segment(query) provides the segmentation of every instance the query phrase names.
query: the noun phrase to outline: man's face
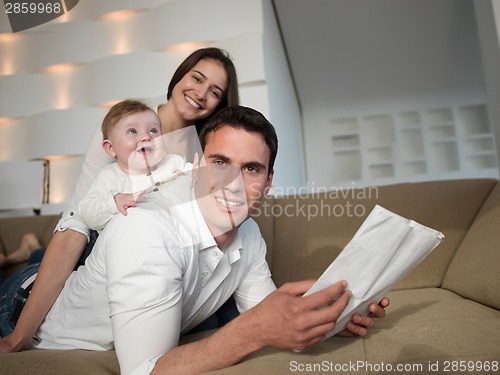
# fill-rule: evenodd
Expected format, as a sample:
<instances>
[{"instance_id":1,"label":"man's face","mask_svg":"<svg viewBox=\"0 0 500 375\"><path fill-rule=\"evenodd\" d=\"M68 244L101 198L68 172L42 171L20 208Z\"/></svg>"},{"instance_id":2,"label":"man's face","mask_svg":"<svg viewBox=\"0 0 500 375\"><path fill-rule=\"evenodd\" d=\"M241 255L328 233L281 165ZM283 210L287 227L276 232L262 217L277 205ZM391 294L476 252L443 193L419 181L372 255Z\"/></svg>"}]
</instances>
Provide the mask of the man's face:
<instances>
[{"instance_id":1,"label":"man's face","mask_svg":"<svg viewBox=\"0 0 500 375\"><path fill-rule=\"evenodd\" d=\"M240 129L236 129L229 126L224 126L208 135L202 160L195 176L195 192L199 207L213 235L217 236L228 232L240 226L259 207L261 199L268 191L271 185L273 173L268 170L270 155L270 150L261 134Z\"/></svg>"}]
</instances>

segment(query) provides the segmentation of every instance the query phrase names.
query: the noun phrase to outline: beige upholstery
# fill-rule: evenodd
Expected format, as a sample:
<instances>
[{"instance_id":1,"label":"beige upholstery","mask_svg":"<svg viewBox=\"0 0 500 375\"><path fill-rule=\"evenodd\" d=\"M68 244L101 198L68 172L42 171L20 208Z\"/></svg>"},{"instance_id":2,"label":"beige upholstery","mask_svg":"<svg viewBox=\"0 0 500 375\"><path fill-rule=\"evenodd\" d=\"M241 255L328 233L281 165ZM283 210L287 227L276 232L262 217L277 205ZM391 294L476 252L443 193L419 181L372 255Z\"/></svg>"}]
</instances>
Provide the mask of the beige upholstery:
<instances>
[{"instance_id":1,"label":"beige upholstery","mask_svg":"<svg viewBox=\"0 0 500 375\"><path fill-rule=\"evenodd\" d=\"M486 201L457 251L446 274L443 286L465 297L500 310L500 185L497 185Z\"/></svg>"},{"instance_id":2,"label":"beige upholstery","mask_svg":"<svg viewBox=\"0 0 500 375\"><path fill-rule=\"evenodd\" d=\"M275 213L286 213L275 217L272 271L275 282L279 285L285 282L320 276L328 264L336 257L351 238L376 203L401 215L443 232L446 237L444 242L412 273L397 288L408 288L440 286L445 272L458 246L495 183L491 180L471 180L458 183L454 181L446 181L412 184L404 184L339 192L333 192L307 199L290 197L275 200L275 204L282 208L275 209ZM330 210L324 208L323 214L308 218L304 212L321 212L322 207L328 206ZM363 213L361 217L357 215Z\"/></svg>"},{"instance_id":3,"label":"beige upholstery","mask_svg":"<svg viewBox=\"0 0 500 375\"><path fill-rule=\"evenodd\" d=\"M470 361L481 364L500 360L500 187L496 180L485 179L414 183L293 197L266 199L257 220L268 245L268 258L275 281L279 285L289 281L318 277L347 243L376 203L397 213L443 232L446 237L444 242L411 273L389 295L391 302L385 319L379 321L366 338L346 338L334 337L318 344L301 353L267 348L254 353L242 362L229 368L213 372L219 374L288 374L303 369L302 373L326 373L325 366L358 364L363 366L343 373L370 374L390 373L373 366L392 366L393 373L444 374L457 373L445 370L446 364L452 361ZM114 352L56 351L32 350L14 354L0 354L0 375L23 374L119 374L119 368ZM53 217L0 219L0 237L10 251L25 230L34 230L39 236L51 232L57 218ZM180 338L183 344L203 338L211 331ZM393 369L400 365L414 366L398 372ZM463 373L477 374L490 373L476 370ZM316 371L305 371L306 366L310 369L317 365Z\"/></svg>"}]
</instances>

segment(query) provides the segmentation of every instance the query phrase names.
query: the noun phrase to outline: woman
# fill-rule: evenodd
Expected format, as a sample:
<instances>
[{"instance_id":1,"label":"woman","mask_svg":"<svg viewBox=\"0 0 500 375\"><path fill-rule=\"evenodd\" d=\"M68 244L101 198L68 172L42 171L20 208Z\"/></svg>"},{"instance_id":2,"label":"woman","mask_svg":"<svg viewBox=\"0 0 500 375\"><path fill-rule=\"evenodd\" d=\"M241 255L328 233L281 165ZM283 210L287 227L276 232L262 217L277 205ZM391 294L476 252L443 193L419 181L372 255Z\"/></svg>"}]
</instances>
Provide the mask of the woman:
<instances>
[{"instance_id":1,"label":"woman","mask_svg":"<svg viewBox=\"0 0 500 375\"><path fill-rule=\"evenodd\" d=\"M39 270L29 298L20 315L15 328L11 334L0 340L0 352L15 352L28 347L32 338L63 287L66 280L77 264L79 260L95 239L76 213L79 200L83 197L98 172L106 165L114 161L102 149L102 134L99 128L92 140L84 162L82 172L72 198L57 227L53 238L48 246ZM159 106L158 111L163 134L194 124L199 130L209 117L222 108L239 104L238 87L235 67L226 52L217 48L206 48L195 51L183 61L174 74L168 88L166 104Z\"/></svg>"}]
</instances>

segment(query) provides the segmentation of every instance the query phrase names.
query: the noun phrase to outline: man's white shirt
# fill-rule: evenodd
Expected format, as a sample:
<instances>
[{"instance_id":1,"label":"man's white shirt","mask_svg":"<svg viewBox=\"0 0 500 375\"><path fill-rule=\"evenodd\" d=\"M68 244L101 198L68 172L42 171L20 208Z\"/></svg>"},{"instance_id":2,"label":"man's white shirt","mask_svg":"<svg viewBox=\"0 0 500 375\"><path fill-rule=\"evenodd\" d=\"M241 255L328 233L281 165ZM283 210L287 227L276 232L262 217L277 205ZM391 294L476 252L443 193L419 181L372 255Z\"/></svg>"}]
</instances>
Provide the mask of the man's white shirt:
<instances>
[{"instance_id":1,"label":"man's white shirt","mask_svg":"<svg viewBox=\"0 0 500 375\"><path fill-rule=\"evenodd\" d=\"M223 253L217 246L196 203L189 176L183 176L175 181L176 187L157 193L155 199L147 200L138 207L129 209L127 216L116 215L104 229L85 264L69 277L63 290L37 333L37 348L105 350L116 348L122 374L149 374L159 357L178 344L179 335L190 330L210 316L233 294L240 312L246 311L257 304L275 289L265 257L266 247L257 225L251 218L244 222Z\"/></svg>"}]
</instances>

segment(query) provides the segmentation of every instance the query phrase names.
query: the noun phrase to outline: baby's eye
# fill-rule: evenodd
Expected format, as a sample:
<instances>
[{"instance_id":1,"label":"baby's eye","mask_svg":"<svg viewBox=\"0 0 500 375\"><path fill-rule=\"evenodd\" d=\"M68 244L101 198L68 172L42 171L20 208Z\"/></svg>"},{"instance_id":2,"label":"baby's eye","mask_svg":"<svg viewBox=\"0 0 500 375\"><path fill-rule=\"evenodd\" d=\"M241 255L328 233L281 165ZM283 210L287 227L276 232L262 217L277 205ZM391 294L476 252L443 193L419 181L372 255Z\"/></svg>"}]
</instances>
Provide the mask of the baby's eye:
<instances>
[{"instance_id":1,"label":"baby's eye","mask_svg":"<svg viewBox=\"0 0 500 375\"><path fill-rule=\"evenodd\" d=\"M157 128L153 128L149 131L153 134L159 134L159 130Z\"/></svg>"},{"instance_id":2,"label":"baby's eye","mask_svg":"<svg viewBox=\"0 0 500 375\"><path fill-rule=\"evenodd\" d=\"M133 129L129 129L127 132L127 134L137 134L137 131L136 130L132 128Z\"/></svg>"}]
</instances>

